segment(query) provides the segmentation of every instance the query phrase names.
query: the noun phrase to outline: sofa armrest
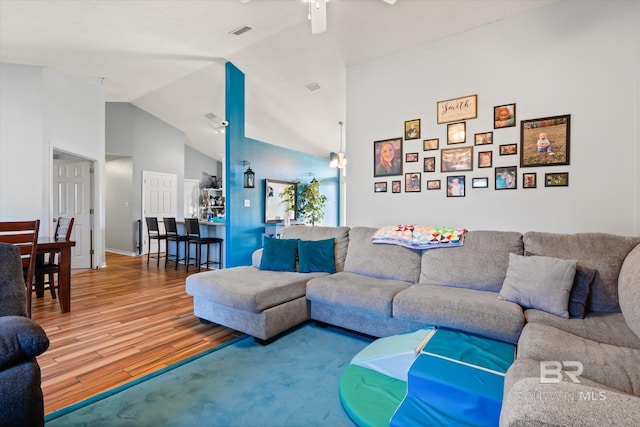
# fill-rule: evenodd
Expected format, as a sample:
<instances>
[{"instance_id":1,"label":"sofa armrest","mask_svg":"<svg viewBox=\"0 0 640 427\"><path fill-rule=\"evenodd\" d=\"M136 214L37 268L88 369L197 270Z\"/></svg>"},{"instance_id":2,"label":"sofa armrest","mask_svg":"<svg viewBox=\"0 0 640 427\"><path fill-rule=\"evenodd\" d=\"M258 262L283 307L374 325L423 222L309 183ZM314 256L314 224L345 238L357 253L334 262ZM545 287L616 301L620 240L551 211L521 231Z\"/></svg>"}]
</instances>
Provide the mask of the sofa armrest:
<instances>
[{"instance_id":1,"label":"sofa armrest","mask_svg":"<svg viewBox=\"0 0 640 427\"><path fill-rule=\"evenodd\" d=\"M597 387L563 381L553 384L541 384L539 378L525 378L515 383L505 396L500 417L500 427L533 426L567 426L574 425L599 427L605 425L633 426L640 417L640 397L625 393Z\"/></svg>"},{"instance_id":2,"label":"sofa armrest","mask_svg":"<svg viewBox=\"0 0 640 427\"><path fill-rule=\"evenodd\" d=\"M25 360L31 359L43 353L49 346L49 340L41 326L31 319L20 316L5 316L0 318L0 369L4 369Z\"/></svg>"},{"instance_id":3,"label":"sofa armrest","mask_svg":"<svg viewBox=\"0 0 640 427\"><path fill-rule=\"evenodd\" d=\"M252 255L252 266L258 268L260 267L261 260L263 249L264 248L260 248L256 250L255 250Z\"/></svg>"}]
</instances>

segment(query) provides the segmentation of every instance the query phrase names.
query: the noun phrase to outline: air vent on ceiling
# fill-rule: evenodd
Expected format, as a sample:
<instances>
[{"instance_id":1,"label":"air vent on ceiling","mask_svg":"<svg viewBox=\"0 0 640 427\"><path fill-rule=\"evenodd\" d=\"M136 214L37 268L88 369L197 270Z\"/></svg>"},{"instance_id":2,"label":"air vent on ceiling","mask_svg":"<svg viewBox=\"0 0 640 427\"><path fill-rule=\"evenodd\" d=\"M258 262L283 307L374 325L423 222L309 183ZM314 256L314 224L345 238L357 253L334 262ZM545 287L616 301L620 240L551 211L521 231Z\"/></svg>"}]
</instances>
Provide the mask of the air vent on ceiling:
<instances>
[{"instance_id":1,"label":"air vent on ceiling","mask_svg":"<svg viewBox=\"0 0 640 427\"><path fill-rule=\"evenodd\" d=\"M253 27L245 26L241 26L229 32L229 34L237 35L238 36L243 34L253 29L251 28Z\"/></svg>"},{"instance_id":2,"label":"air vent on ceiling","mask_svg":"<svg viewBox=\"0 0 640 427\"><path fill-rule=\"evenodd\" d=\"M218 116L212 112L210 112L206 114L205 113L204 117L210 120L213 120Z\"/></svg>"},{"instance_id":3,"label":"air vent on ceiling","mask_svg":"<svg viewBox=\"0 0 640 427\"><path fill-rule=\"evenodd\" d=\"M305 86L310 92L314 92L322 89L318 82L314 82L306 85Z\"/></svg>"}]
</instances>

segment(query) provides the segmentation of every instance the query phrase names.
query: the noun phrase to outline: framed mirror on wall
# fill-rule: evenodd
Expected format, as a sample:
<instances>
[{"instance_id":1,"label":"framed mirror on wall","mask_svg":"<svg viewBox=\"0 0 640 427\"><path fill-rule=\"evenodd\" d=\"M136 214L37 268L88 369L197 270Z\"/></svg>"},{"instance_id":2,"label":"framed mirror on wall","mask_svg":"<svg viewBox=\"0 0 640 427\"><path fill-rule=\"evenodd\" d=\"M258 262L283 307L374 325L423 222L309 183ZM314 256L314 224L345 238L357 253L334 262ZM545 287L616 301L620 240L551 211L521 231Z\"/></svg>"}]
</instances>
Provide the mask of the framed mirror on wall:
<instances>
[{"instance_id":1,"label":"framed mirror on wall","mask_svg":"<svg viewBox=\"0 0 640 427\"><path fill-rule=\"evenodd\" d=\"M297 219L296 212L296 200L293 201L289 210L284 194L288 187L293 186L293 194L297 194L297 183L293 182L269 179L265 179L265 223L278 223L282 222L286 223Z\"/></svg>"}]
</instances>

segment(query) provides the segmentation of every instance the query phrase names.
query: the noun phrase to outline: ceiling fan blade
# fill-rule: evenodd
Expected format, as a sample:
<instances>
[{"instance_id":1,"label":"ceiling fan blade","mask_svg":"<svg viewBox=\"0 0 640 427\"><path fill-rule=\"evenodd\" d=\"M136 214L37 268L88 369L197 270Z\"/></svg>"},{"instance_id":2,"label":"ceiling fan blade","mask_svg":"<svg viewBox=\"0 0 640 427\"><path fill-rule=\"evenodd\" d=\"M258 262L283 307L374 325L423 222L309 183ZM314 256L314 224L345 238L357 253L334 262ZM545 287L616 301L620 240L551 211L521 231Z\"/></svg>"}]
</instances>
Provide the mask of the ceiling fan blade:
<instances>
[{"instance_id":1,"label":"ceiling fan blade","mask_svg":"<svg viewBox=\"0 0 640 427\"><path fill-rule=\"evenodd\" d=\"M317 0L309 2L310 13L309 13L311 22L312 34L318 34L323 33L327 30L326 9L326 0Z\"/></svg>"}]
</instances>

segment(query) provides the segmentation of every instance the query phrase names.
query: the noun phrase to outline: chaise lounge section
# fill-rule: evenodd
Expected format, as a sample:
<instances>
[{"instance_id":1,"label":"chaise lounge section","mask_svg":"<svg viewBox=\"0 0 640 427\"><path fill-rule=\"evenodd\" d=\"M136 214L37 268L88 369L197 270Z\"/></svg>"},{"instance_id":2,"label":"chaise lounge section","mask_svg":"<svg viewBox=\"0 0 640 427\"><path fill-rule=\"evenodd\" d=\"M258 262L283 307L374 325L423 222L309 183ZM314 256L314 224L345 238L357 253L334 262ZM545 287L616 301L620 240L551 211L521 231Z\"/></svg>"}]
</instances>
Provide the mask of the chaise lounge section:
<instances>
[{"instance_id":1,"label":"chaise lounge section","mask_svg":"<svg viewBox=\"0 0 640 427\"><path fill-rule=\"evenodd\" d=\"M294 271L283 271L263 270L259 269L261 251L255 255L254 266L244 266L198 273L188 277L186 281L186 292L194 297L194 314L202 320L227 326L255 337L260 342L266 343L279 334L310 319L306 295L306 284L310 279L329 274L324 272L302 273ZM283 238L316 241L335 238L335 248L336 270L342 270L346 254L349 228L345 227L289 227L284 230Z\"/></svg>"}]
</instances>

